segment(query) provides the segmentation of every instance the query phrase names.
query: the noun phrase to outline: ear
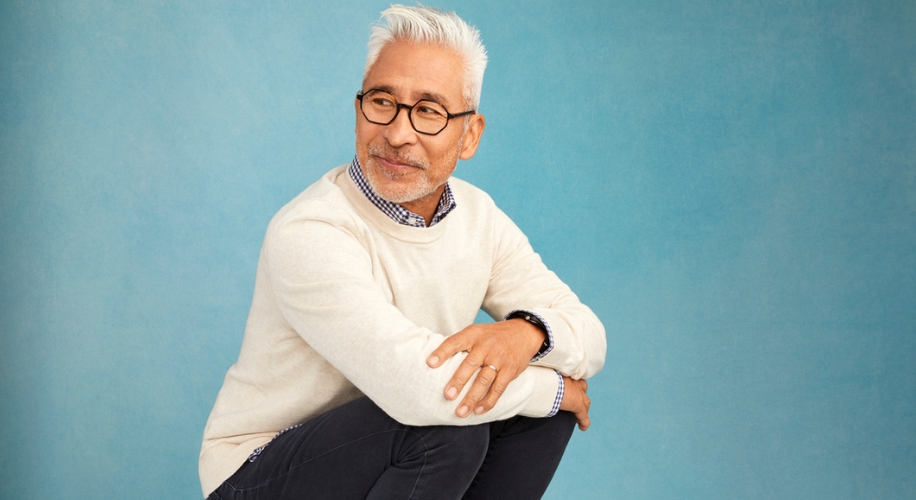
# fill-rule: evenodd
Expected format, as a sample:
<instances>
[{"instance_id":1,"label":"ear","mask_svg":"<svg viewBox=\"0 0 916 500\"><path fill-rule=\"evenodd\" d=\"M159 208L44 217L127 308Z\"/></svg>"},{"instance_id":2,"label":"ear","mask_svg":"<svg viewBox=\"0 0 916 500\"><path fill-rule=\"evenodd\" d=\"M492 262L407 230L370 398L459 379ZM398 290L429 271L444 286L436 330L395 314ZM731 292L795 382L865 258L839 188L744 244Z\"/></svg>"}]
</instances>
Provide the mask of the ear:
<instances>
[{"instance_id":1,"label":"ear","mask_svg":"<svg viewBox=\"0 0 916 500\"><path fill-rule=\"evenodd\" d=\"M460 153L459 158L463 160L468 160L473 157L477 149L483 132L485 127L485 117L481 114L472 114L470 118L462 143L462 147Z\"/></svg>"},{"instance_id":2,"label":"ear","mask_svg":"<svg viewBox=\"0 0 916 500\"><path fill-rule=\"evenodd\" d=\"M359 116L361 112L360 107L360 101L357 97L356 99L355 97L354 102L355 118L354 123L355 128L358 128Z\"/></svg>"}]
</instances>

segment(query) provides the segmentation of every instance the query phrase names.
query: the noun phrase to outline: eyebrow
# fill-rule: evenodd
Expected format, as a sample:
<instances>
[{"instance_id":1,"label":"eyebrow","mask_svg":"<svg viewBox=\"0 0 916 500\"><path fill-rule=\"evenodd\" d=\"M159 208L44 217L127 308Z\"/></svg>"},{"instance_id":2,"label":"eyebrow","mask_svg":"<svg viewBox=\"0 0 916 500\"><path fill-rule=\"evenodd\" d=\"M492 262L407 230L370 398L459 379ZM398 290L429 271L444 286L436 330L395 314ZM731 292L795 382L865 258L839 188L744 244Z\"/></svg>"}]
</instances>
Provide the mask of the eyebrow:
<instances>
[{"instance_id":1,"label":"eyebrow","mask_svg":"<svg viewBox=\"0 0 916 500\"><path fill-rule=\"evenodd\" d=\"M433 92L426 91L419 94L419 98L415 102L422 100L430 100L445 106L448 100L441 94ZM371 87L373 88L387 92L395 96L395 91L394 87L387 85L381 85L379 86Z\"/></svg>"}]
</instances>

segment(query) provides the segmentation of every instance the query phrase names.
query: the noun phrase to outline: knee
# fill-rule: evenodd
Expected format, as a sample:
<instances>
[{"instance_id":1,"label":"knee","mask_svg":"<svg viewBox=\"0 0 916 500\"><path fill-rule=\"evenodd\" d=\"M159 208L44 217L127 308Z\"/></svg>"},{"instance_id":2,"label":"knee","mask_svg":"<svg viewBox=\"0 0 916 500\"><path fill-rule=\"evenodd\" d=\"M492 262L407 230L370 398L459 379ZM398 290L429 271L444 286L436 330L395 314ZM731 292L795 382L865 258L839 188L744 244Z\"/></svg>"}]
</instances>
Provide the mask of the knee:
<instances>
[{"instance_id":1,"label":"knee","mask_svg":"<svg viewBox=\"0 0 916 500\"><path fill-rule=\"evenodd\" d=\"M453 438L453 442L456 447L463 449L465 454L469 460L475 460L482 461L487 452L490 442L490 428L488 424L481 424L477 425L456 427L449 428L454 432Z\"/></svg>"},{"instance_id":2,"label":"knee","mask_svg":"<svg viewBox=\"0 0 916 500\"><path fill-rule=\"evenodd\" d=\"M547 419L558 431L558 432L571 434L577 425L577 420L575 414L567 411L560 411L553 417Z\"/></svg>"},{"instance_id":3,"label":"knee","mask_svg":"<svg viewBox=\"0 0 916 500\"><path fill-rule=\"evenodd\" d=\"M457 463L481 463L486 455L490 440L490 430L487 424L467 426L437 426L422 428L425 432L422 438L428 449L445 451Z\"/></svg>"},{"instance_id":4,"label":"knee","mask_svg":"<svg viewBox=\"0 0 916 500\"><path fill-rule=\"evenodd\" d=\"M549 418L541 419L545 427L545 431L539 439L543 442L544 446L556 450L561 454L566 447L576 427L577 423L576 416L572 413L564 411L560 411L554 416Z\"/></svg>"}]
</instances>

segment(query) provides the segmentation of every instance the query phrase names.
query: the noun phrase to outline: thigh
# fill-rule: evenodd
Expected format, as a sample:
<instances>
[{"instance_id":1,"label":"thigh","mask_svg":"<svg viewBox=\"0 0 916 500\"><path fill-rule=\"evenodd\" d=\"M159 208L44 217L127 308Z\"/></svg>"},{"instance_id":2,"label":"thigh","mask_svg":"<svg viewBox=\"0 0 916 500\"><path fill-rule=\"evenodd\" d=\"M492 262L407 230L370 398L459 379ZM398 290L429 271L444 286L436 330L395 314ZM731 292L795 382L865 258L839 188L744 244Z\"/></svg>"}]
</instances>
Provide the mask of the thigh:
<instances>
[{"instance_id":1,"label":"thigh","mask_svg":"<svg viewBox=\"0 0 916 500\"><path fill-rule=\"evenodd\" d=\"M419 439L409 428L393 420L366 397L362 397L322 414L303 424L281 434L268 444L254 460L246 463L216 491L222 499L288 499L315 498L365 499L377 480L391 463L391 450L408 446Z\"/></svg>"},{"instance_id":2,"label":"thigh","mask_svg":"<svg viewBox=\"0 0 916 500\"><path fill-rule=\"evenodd\" d=\"M217 490L211 498L223 500L346 499L390 498L433 499L460 498L473 479L485 456L489 442L490 427L486 425L460 427L440 426L418 427L405 426L392 419L365 396L316 417L302 425L282 433L264 448L254 460L245 464Z\"/></svg>"}]
</instances>

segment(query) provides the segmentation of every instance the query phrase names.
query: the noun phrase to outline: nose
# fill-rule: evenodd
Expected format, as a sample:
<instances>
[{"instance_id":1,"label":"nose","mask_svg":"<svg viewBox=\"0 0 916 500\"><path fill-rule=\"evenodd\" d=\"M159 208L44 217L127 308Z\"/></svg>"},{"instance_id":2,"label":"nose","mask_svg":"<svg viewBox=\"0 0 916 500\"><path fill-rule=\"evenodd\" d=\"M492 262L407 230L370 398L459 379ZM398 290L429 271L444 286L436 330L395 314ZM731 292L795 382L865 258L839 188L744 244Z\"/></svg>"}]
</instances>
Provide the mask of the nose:
<instances>
[{"instance_id":1,"label":"nose","mask_svg":"<svg viewBox=\"0 0 916 500\"><path fill-rule=\"evenodd\" d=\"M417 139L417 134L410 121L410 108L405 105L399 105L396 116L393 121L384 127L384 136L391 146L397 147L403 145L416 143Z\"/></svg>"}]
</instances>

